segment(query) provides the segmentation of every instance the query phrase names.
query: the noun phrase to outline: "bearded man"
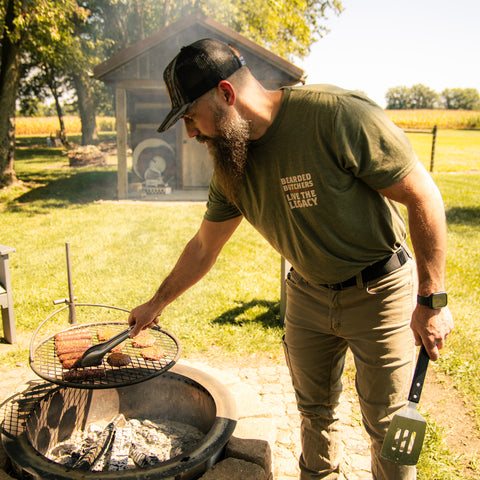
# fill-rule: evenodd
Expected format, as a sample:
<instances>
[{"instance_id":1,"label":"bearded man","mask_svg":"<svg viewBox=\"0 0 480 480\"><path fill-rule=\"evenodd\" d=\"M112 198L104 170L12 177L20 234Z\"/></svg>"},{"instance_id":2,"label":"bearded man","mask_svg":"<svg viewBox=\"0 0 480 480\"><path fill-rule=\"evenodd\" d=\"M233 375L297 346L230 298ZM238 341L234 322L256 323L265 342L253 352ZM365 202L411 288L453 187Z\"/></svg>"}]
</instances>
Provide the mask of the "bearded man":
<instances>
[{"instance_id":1,"label":"bearded man","mask_svg":"<svg viewBox=\"0 0 480 480\"><path fill-rule=\"evenodd\" d=\"M341 454L337 410L342 386L341 378L347 349L352 351L357 371L356 384L364 424L372 442L372 473L374 480L415 479L415 467L399 465L383 459L379 453L391 418L406 402L412 376L416 345L423 344L431 360L436 360L453 325L445 291L446 225L443 202L438 189L416 157L404 133L387 118L382 109L360 93L325 85L291 87L268 91L255 79L238 50L216 39L203 39L183 48L164 71L164 78L173 108L158 129L163 132L182 117L188 135L206 144L215 162L206 212L197 234L189 241L175 266L150 300L131 311L132 336L156 323L165 307L209 272L216 258L243 218L250 222L292 266L287 279L287 300L284 347L301 418L302 452L299 461L301 480L341 478ZM396 202L406 205L415 261L406 244L407 229Z\"/></svg>"}]
</instances>

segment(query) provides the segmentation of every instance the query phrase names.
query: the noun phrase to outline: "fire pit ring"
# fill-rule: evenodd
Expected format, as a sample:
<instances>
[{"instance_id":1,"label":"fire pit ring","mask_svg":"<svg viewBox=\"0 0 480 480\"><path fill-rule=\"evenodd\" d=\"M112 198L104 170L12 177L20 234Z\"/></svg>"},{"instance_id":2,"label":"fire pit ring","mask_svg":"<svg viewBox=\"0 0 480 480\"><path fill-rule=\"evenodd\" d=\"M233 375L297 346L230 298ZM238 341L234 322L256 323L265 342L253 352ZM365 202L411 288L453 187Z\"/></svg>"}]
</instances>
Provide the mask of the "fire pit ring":
<instances>
[{"instance_id":1,"label":"fire pit ring","mask_svg":"<svg viewBox=\"0 0 480 480\"><path fill-rule=\"evenodd\" d=\"M106 480L110 479L133 480L192 480L199 477L223 457L224 449L236 426L235 402L226 388L212 376L194 368L177 364L167 372L144 382L119 388L90 390L54 386L49 388L47 383L47 393L39 399L38 388L34 402L28 400L28 390L17 399L11 401L2 424L2 444L11 461L14 472L19 478L29 478L47 480ZM122 413L127 417L146 416L150 415L193 425L206 434L192 449L175 458L147 468L117 471L88 472L72 470L43 456L45 448L45 425L35 424L39 419L38 404L47 396L55 396L51 393L63 392L66 398L73 395L82 396L74 401L85 410L73 414L71 422L76 424L78 419L83 425ZM51 407L46 415L45 424L55 427L62 421L63 416ZM64 415L67 405L60 401Z\"/></svg>"}]
</instances>

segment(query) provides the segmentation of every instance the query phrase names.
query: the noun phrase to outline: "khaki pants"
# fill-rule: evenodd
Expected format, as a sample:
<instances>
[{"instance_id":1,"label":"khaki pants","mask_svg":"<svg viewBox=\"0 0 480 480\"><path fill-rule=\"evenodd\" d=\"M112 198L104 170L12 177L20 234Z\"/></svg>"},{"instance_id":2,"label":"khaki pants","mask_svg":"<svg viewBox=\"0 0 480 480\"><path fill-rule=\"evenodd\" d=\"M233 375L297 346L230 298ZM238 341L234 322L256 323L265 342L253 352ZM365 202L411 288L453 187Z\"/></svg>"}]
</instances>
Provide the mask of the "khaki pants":
<instances>
[{"instance_id":1,"label":"khaki pants","mask_svg":"<svg viewBox=\"0 0 480 480\"><path fill-rule=\"evenodd\" d=\"M396 271L363 286L360 279L356 286L337 291L307 283L295 270L289 273L287 281L287 303L284 347L301 418L301 431L302 453L300 459L301 480L326 479L339 479L342 455L339 434L339 422L336 412L342 389L342 376L347 348L353 353L356 369L356 386L364 425L371 439L372 463L372 475L375 480L409 480L417 478L415 467L401 466L382 459L380 453L384 437L394 413L406 404L412 378L415 353L413 334L409 326L416 292L415 265L412 259Z\"/></svg>"}]
</instances>

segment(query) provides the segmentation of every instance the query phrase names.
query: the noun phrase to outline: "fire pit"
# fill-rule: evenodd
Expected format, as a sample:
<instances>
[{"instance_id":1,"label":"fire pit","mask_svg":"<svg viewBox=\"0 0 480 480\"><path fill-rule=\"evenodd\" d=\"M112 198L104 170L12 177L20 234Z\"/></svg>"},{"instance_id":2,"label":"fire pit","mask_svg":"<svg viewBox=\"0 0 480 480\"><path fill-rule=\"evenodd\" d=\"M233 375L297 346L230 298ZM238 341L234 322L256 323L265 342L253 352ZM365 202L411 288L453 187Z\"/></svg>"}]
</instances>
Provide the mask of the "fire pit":
<instances>
[{"instance_id":1,"label":"fire pit","mask_svg":"<svg viewBox=\"0 0 480 480\"><path fill-rule=\"evenodd\" d=\"M75 303L71 278L69 244L67 244L67 270L69 282L69 298L53 302L68 304L49 316L37 327L30 344L30 366L43 380L13 398L3 409L1 432L3 446L11 461L13 474L21 479L58 480L118 480L195 480L223 457L224 449L236 425L234 402L227 389L212 377L196 369L176 364L181 350L178 340L159 326L148 330L149 341L154 342L161 354L151 357L130 339L123 341L121 347L130 360L127 364L117 365L104 359L95 367L73 365L68 367L60 359L60 337L55 337L67 308L69 328L59 333L70 338L79 334L88 335L88 342L102 343L100 331L107 327L109 332L126 330L126 309L106 305ZM168 454L152 449L162 435L174 431L165 443ZM142 444L134 425L146 432L146 443ZM99 437L87 437L84 432L100 429ZM80 307L81 317L85 321L77 323L77 307ZM119 443L113 441L117 434L126 440ZM73 448L69 450L64 442L70 443Z\"/></svg>"},{"instance_id":2,"label":"fire pit","mask_svg":"<svg viewBox=\"0 0 480 480\"><path fill-rule=\"evenodd\" d=\"M167 372L143 382L128 386L106 389L78 389L42 383L29 389L9 404L2 427L2 440L6 453L10 457L14 474L20 478L69 480L74 479L99 480L119 477L123 480L148 480L152 479L185 480L196 479L223 457L224 447L230 438L236 425L234 401L226 388L212 377L196 369L177 364ZM48 459L45 455L51 448L63 441L68 440L76 429L86 429L96 422L110 422L118 413L127 418L162 419L166 421L182 423L199 430L203 435L196 443L188 445L170 460L119 471L80 471Z\"/></svg>"}]
</instances>

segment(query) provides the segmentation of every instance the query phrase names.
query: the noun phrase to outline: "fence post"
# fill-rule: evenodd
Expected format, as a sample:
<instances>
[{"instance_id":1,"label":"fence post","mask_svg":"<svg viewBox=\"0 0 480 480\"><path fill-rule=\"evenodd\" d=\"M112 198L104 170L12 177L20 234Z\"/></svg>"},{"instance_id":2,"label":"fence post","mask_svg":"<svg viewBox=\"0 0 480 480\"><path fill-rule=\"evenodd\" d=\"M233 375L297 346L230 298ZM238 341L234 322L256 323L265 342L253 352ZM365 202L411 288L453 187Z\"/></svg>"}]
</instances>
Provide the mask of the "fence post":
<instances>
[{"instance_id":1,"label":"fence post","mask_svg":"<svg viewBox=\"0 0 480 480\"><path fill-rule=\"evenodd\" d=\"M431 155L430 168L430 172L433 172L434 168L434 164L435 150L437 134L437 126L436 124L433 128L432 133L432 144Z\"/></svg>"}]
</instances>

